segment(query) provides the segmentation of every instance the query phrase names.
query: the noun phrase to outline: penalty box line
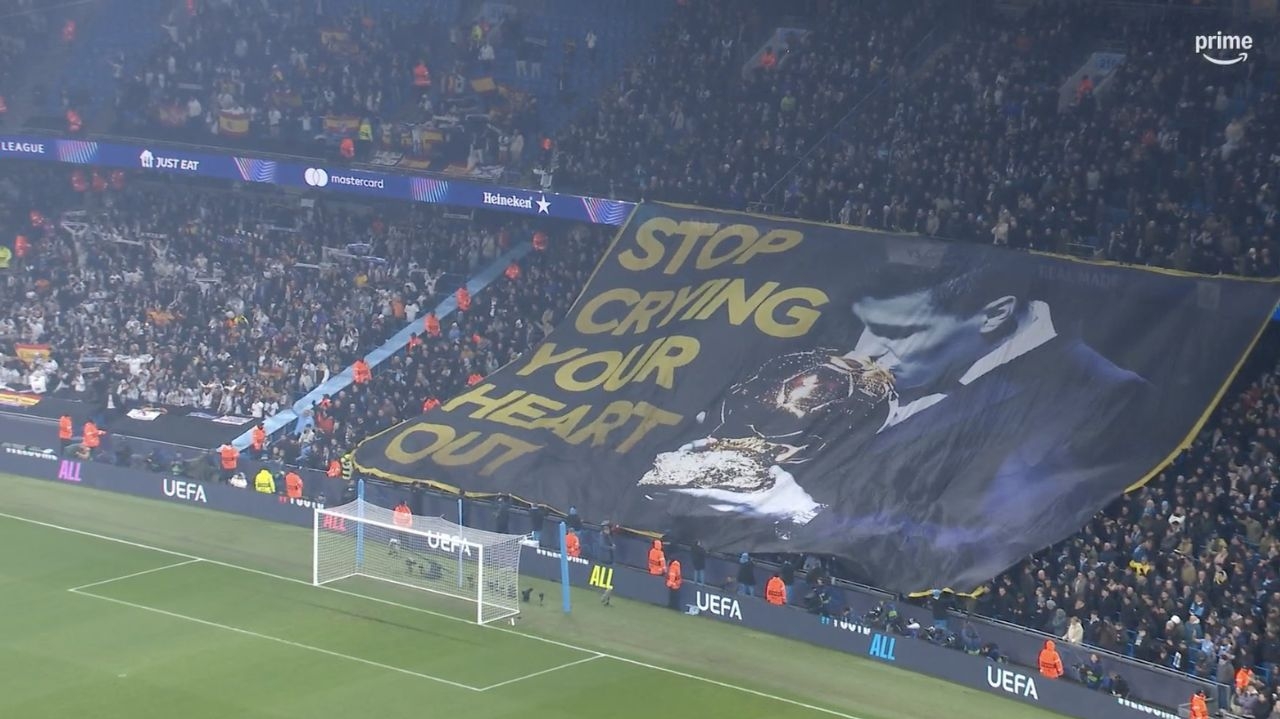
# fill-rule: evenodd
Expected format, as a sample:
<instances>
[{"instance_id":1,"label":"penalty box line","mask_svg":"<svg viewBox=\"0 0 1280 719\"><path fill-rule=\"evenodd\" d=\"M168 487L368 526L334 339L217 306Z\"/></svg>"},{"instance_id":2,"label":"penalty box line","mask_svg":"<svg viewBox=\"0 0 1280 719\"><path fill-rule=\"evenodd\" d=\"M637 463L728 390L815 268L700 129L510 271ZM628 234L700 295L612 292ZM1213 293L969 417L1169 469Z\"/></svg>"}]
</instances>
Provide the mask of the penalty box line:
<instances>
[{"instance_id":1,"label":"penalty box line","mask_svg":"<svg viewBox=\"0 0 1280 719\"><path fill-rule=\"evenodd\" d=\"M79 595L209 627L316 653L389 671L431 681L474 692L485 691L483 689L439 677L298 642L241 628L124 600L92 593L80 588L72 588L66 591ZM158 568L154 571L175 567L181 564ZM129 577L120 577L110 581L118 581ZM128 576L141 576L140 573Z\"/></svg>"},{"instance_id":2,"label":"penalty box line","mask_svg":"<svg viewBox=\"0 0 1280 719\"><path fill-rule=\"evenodd\" d=\"M535 634L492 625L484 625L485 629L501 632L588 654L597 654L601 657L638 667L716 686L842 719L863 719L855 715L704 676L619 655L600 652ZM200 560L205 563L263 576L286 582L312 586L310 581L278 574L177 551L3 512L0 517L47 528L187 559ZM322 589L437 617L451 621L475 624L470 620L388 600L361 594L322 584Z\"/></svg>"},{"instance_id":3,"label":"penalty box line","mask_svg":"<svg viewBox=\"0 0 1280 719\"><path fill-rule=\"evenodd\" d=\"M66 590L73 593L84 593L83 590L103 585L146 575L197 563L204 561L197 558L193 558L188 560L145 570L82 585Z\"/></svg>"}]
</instances>

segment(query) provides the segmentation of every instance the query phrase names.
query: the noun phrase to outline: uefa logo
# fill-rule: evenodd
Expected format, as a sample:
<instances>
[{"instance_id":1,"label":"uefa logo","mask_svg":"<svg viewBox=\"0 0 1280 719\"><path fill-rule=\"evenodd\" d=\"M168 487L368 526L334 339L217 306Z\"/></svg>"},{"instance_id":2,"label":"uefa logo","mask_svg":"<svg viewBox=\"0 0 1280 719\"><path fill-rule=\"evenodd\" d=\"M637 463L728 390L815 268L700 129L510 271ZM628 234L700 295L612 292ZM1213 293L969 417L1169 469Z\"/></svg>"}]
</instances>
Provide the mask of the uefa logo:
<instances>
[{"instance_id":1,"label":"uefa logo","mask_svg":"<svg viewBox=\"0 0 1280 719\"><path fill-rule=\"evenodd\" d=\"M322 188L328 185L329 181L329 175L325 170L318 168L307 168L304 173L304 180L307 185L313 187Z\"/></svg>"}]
</instances>

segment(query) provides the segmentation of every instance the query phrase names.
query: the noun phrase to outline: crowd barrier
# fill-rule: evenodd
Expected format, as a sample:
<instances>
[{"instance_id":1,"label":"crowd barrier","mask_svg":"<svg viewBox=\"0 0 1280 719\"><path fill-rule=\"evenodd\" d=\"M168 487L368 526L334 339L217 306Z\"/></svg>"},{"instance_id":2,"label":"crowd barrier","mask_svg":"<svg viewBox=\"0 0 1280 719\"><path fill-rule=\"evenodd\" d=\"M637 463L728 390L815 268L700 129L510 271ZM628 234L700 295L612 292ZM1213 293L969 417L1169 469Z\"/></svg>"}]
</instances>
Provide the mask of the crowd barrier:
<instances>
[{"instance_id":1,"label":"crowd barrier","mask_svg":"<svg viewBox=\"0 0 1280 719\"><path fill-rule=\"evenodd\" d=\"M984 642L996 642L1013 663L999 664L915 639L881 634L857 620L887 596L843 587L843 599L855 620L827 620L793 606L774 607L757 598L723 592L713 586L686 582L680 604L706 617L894 664L903 668L1083 718L1153 716L1173 719L1177 712L1159 708L1182 705L1198 687L1217 688L1192 678L1132 662L1119 663L1109 656L1104 669L1121 672L1131 688L1128 701L1063 680L1053 681L1039 676L1021 656L1038 652L1044 637L972 618ZM231 487L216 480L216 470L179 477L101 462L79 462L61 457L50 440L56 429L0 415L0 459L0 472L101 489L308 527L315 508L348 500L351 489L345 483L313 470L301 470L308 493L302 500ZM584 531L583 556L570 562L570 580L576 587L613 590L616 596L663 606L669 601L663 581L642 570L649 542L642 537L620 536L606 552L595 529ZM404 485L369 482L366 488L366 500L387 507L406 500L417 515L435 515L458 521L458 498ZM551 581L560 581L559 554L549 547L528 546L521 572ZM494 504L469 499L462 504L465 525L492 529L496 523ZM719 557L708 557L706 579L716 584L736 573L736 564ZM933 621L926 609L899 602L899 612L927 626ZM508 531L522 533L532 529L525 511L512 512ZM144 440L130 440L139 457L152 449ZM241 469L250 479L262 464L242 461ZM1066 665L1073 662L1072 648L1059 644ZM756 576L761 587L769 575L761 569ZM791 593L794 600L804 593L797 586ZM689 567L688 557L674 553Z\"/></svg>"},{"instance_id":2,"label":"crowd barrier","mask_svg":"<svg viewBox=\"0 0 1280 719\"><path fill-rule=\"evenodd\" d=\"M1069 716L1091 719L1146 717L1177 719L1177 712L1091 690L1069 681L1048 679L1033 671L1005 663L997 663L911 638L882 633L859 623L826 619L801 611L773 606L758 598L725 594L714 589L686 582L680 591L678 606L683 613L763 632L861 656L971 688L1028 703ZM663 580L633 567L597 564L581 558L570 559L570 582L577 587L612 591L615 596L667 607L668 593ZM560 553L537 546L526 546L521 565L521 574L556 582L560 580Z\"/></svg>"},{"instance_id":3,"label":"crowd barrier","mask_svg":"<svg viewBox=\"0 0 1280 719\"><path fill-rule=\"evenodd\" d=\"M211 148L198 148L163 142L145 143L0 134L0 158L18 158L236 181L262 183L327 192L351 193L371 197L505 211L530 216L539 216L609 225L623 225L636 203L607 199L507 187L446 176L428 176L401 174L317 159L272 159L262 156L241 156Z\"/></svg>"}]
</instances>

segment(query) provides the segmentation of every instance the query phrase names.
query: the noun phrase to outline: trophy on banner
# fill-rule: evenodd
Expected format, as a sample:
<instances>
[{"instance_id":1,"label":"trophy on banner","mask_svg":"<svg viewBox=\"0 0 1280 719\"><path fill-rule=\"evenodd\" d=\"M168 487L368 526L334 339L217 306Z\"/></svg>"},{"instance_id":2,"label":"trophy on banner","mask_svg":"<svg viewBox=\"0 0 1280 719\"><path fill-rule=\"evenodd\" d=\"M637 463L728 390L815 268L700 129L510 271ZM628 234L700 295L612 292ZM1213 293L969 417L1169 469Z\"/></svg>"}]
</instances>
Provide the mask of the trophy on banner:
<instances>
[{"instance_id":1,"label":"trophy on banner","mask_svg":"<svg viewBox=\"0 0 1280 719\"><path fill-rule=\"evenodd\" d=\"M656 457L652 468L638 481L641 486L707 500L718 511L777 517L799 524L808 523L821 508L796 482L788 468L811 461L826 444L826 437L837 438L847 431L871 420L893 395L893 378L890 372L869 360L824 348L783 355L768 360L754 376L734 386L715 410L719 423L708 436ZM699 422L707 421L706 413L698 414Z\"/></svg>"}]
</instances>

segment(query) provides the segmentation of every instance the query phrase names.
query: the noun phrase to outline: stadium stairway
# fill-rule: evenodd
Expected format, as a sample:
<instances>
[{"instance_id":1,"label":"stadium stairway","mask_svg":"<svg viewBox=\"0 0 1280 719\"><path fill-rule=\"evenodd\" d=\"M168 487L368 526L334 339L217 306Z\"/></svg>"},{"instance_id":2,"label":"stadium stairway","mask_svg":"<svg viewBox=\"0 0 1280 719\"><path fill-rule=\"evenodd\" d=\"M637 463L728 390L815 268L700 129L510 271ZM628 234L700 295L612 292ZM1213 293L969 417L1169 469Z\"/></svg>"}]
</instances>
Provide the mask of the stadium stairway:
<instances>
[{"instance_id":1,"label":"stadium stairway","mask_svg":"<svg viewBox=\"0 0 1280 719\"><path fill-rule=\"evenodd\" d=\"M291 431L301 431L306 410L327 395L334 395L354 382L352 367L348 366L295 402L291 407L265 419L264 423L268 436L287 428ZM530 242L522 242L497 258L468 281L465 286L474 297L500 277L508 265L521 259L533 249ZM372 370L407 347L412 334L422 331L422 316L414 318L399 332L363 357ZM454 294L450 294L433 309L442 323L457 309ZM244 450L251 444L252 427L232 442L237 449Z\"/></svg>"}]
</instances>

